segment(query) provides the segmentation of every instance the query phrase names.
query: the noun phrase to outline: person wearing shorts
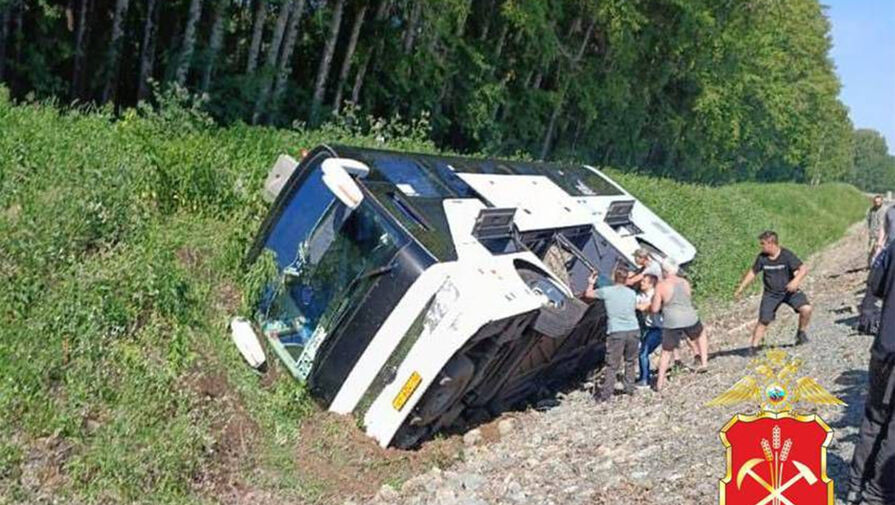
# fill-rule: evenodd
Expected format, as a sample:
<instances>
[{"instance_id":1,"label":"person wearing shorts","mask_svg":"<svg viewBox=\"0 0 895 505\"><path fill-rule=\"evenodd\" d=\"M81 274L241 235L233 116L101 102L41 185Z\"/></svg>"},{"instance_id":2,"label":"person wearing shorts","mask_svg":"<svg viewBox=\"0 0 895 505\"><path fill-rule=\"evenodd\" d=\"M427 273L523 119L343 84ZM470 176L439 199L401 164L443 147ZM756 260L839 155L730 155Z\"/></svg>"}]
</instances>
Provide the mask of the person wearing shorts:
<instances>
[{"instance_id":1,"label":"person wearing shorts","mask_svg":"<svg viewBox=\"0 0 895 505\"><path fill-rule=\"evenodd\" d=\"M754 355L770 324L775 319L777 310L784 304L793 309L800 317L796 337L796 346L808 342L806 331L810 322L812 308L806 295L799 289L802 281L807 274L808 269L797 256L787 249L780 246L778 235L772 231L765 231L759 237L761 251L751 268L747 271L733 296L738 299L743 291L754 279L760 271L763 276L764 289L759 309L759 316L750 341L750 353Z\"/></svg>"},{"instance_id":2,"label":"person wearing shorts","mask_svg":"<svg viewBox=\"0 0 895 505\"><path fill-rule=\"evenodd\" d=\"M678 276L678 266L674 260L667 258L662 263L664 278L657 287L652 303L651 309L653 313L661 312L663 321L662 340L656 391L660 391L664 388L668 367L674 351L685 339L698 357L700 364L696 371L702 372L707 369L707 354L708 348L706 332L692 303L692 291L688 281Z\"/></svg>"}]
</instances>

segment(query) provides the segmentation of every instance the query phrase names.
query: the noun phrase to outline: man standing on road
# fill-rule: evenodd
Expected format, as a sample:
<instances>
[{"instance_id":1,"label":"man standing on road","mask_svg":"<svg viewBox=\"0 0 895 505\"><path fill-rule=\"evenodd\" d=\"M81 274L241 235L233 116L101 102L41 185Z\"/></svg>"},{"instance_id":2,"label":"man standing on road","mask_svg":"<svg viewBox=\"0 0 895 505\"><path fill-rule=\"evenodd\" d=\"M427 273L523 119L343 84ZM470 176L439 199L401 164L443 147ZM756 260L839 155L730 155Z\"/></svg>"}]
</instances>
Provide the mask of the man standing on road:
<instances>
[{"instance_id":1,"label":"man standing on road","mask_svg":"<svg viewBox=\"0 0 895 505\"><path fill-rule=\"evenodd\" d=\"M873 259L879 251L880 233L883 228L884 220L886 212L883 206L883 197L880 195L875 195L872 200L872 205L868 210L866 220L869 234L868 249L868 266L872 263Z\"/></svg>"},{"instance_id":2,"label":"man standing on road","mask_svg":"<svg viewBox=\"0 0 895 505\"><path fill-rule=\"evenodd\" d=\"M848 504L882 505L895 503L895 413L895 257L891 244L881 254L874 263L866 286L874 295L883 299L882 316L879 331L872 346L869 367L869 390L865 405L865 412L860 431L860 438L855 448L849 474L850 489L847 500Z\"/></svg>"},{"instance_id":3,"label":"man standing on road","mask_svg":"<svg viewBox=\"0 0 895 505\"><path fill-rule=\"evenodd\" d=\"M595 394L595 399L598 403L609 401L614 391L617 373L624 359L624 393L633 395L635 376L635 372L640 336L639 326L636 315L636 296L634 291L625 285L628 275L627 269L618 267L613 274L614 285L598 288L594 286L597 280L596 274L591 275L585 297L591 299L598 298L604 301L608 322L606 348L606 362L604 382L599 392Z\"/></svg>"},{"instance_id":4,"label":"man standing on road","mask_svg":"<svg viewBox=\"0 0 895 505\"><path fill-rule=\"evenodd\" d=\"M795 254L779 245L778 235L772 231L765 231L759 237L761 251L751 269L747 271L734 294L735 299L739 299L742 292L754 279L760 271L763 275L764 290L760 305L758 321L753 330L750 352L754 355L769 325L775 318L777 310L781 304L787 304L800 315L796 337L796 346L808 342L806 331L810 322L812 308L807 297L799 288L808 271L807 267Z\"/></svg>"}]
</instances>

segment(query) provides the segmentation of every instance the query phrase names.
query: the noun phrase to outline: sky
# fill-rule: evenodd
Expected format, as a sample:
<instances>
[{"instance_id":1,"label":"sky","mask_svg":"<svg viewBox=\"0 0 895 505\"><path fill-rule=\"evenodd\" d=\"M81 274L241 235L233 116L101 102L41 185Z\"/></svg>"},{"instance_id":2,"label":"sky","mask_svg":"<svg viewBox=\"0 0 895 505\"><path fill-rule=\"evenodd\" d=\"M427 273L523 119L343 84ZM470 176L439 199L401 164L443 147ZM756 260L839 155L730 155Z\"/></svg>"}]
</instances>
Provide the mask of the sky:
<instances>
[{"instance_id":1,"label":"sky","mask_svg":"<svg viewBox=\"0 0 895 505\"><path fill-rule=\"evenodd\" d=\"M833 45L831 55L843 86L840 97L850 110L850 117L856 128L871 128L881 132L886 139L890 154L895 154L895 0L821 0L823 4L828 6L827 13L831 21Z\"/></svg>"}]
</instances>

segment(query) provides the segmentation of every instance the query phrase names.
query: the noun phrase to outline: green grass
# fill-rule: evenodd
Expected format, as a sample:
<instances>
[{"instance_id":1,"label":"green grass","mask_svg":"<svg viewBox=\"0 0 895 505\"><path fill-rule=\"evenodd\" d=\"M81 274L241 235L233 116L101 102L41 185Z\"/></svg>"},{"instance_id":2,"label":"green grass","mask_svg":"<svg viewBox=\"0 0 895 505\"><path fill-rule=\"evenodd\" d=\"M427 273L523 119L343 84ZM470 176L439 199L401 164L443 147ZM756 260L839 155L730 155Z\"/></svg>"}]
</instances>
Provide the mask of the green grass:
<instances>
[{"instance_id":1,"label":"green grass","mask_svg":"<svg viewBox=\"0 0 895 505\"><path fill-rule=\"evenodd\" d=\"M129 112L118 121L107 110L61 112L51 105L13 105L0 90L0 322L0 502L27 502L41 493L88 502L196 503L213 501L220 472L232 471L243 484L268 490L283 500L310 499L327 494L319 482L305 477L296 453L300 422L315 410L306 393L282 372L273 381L262 381L243 365L226 332L228 317L245 309L251 279L240 263L266 209L259 196L264 176L279 153L295 153L323 142L382 146L402 150L435 151L422 128L381 125L366 130L329 126L316 131L214 126L188 107L170 104L157 112ZM786 244L803 256L834 240L862 214L863 200L851 186L741 185L711 188L618 173L620 181L695 243L701 254L692 271L702 300L728 295L755 252L755 236L762 228L777 228ZM244 426L252 450L237 450L231 427Z\"/></svg>"}]
</instances>

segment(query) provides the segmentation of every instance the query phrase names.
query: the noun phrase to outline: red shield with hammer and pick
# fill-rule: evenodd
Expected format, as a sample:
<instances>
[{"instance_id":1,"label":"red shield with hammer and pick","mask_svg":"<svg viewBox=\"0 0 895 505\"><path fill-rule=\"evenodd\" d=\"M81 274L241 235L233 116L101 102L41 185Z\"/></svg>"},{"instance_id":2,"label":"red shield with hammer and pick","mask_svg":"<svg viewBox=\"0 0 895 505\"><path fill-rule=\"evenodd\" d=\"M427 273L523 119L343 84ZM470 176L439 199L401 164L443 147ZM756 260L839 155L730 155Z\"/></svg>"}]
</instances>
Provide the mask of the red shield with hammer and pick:
<instances>
[{"instance_id":1,"label":"red shield with hammer and pick","mask_svg":"<svg viewBox=\"0 0 895 505\"><path fill-rule=\"evenodd\" d=\"M763 412L757 416L737 415L721 430L721 437L727 449L727 475L720 481L720 504L725 505L834 505L833 481L826 476L826 448L832 437L832 431L821 419L814 415L801 416L788 413Z\"/></svg>"}]
</instances>

